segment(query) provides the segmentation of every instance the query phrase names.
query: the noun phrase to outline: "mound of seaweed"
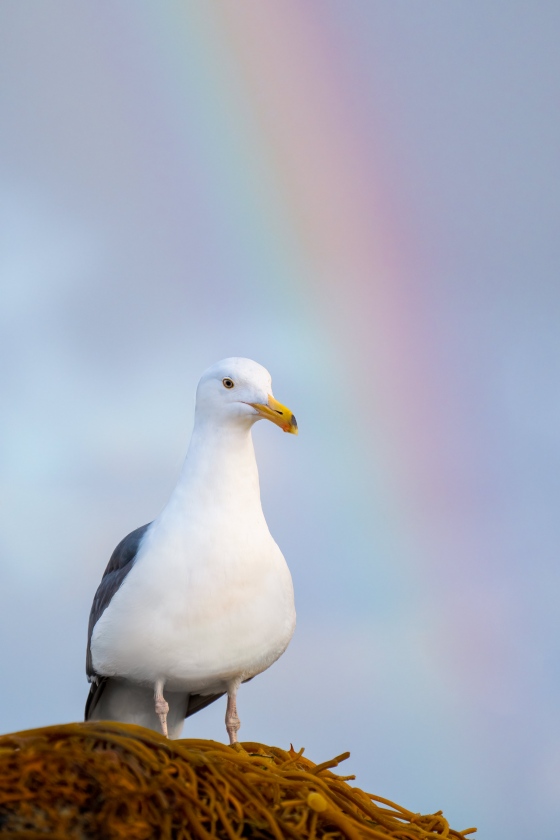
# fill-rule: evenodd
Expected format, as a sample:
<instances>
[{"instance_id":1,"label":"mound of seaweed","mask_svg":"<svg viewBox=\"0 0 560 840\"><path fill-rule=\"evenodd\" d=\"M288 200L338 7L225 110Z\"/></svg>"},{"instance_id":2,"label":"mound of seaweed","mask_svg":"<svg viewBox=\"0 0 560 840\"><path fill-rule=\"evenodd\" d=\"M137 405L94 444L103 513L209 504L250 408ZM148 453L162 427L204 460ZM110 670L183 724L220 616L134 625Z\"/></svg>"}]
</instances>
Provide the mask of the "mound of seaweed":
<instances>
[{"instance_id":1,"label":"mound of seaweed","mask_svg":"<svg viewBox=\"0 0 560 840\"><path fill-rule=\"evenodd\" d=\"M443 838L462 838L476 830L453 831L441 813L422 816L347 784L349 779L329 771L350 754L316 765L297 752L246 742L238 751L215 741L193 740L169 741L149 730L132 725L93 722L48 727L0 737L0 834L12 834L21 840L49 837L53 840L97 838L136 840L193 840L256 838L271 840L321 838L436 840Z\"/></svg>"}]
</instances>

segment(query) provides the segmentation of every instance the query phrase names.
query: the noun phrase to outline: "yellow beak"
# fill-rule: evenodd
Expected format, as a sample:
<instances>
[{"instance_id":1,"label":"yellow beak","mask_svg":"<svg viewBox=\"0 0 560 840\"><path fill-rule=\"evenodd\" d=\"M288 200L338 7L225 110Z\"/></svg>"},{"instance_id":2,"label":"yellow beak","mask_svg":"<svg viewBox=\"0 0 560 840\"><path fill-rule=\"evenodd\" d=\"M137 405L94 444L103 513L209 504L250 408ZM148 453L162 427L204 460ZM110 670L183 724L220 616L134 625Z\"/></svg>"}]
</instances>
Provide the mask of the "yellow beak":
<instances>
[{"instance_id":1,"label":"yellow beak","mask_svg":"<svg viewBox=\"0 0 560 840\"><path fill-rule=\"evenodd\" d=\"M254 408L264 417L270 420L281 428L286 432L298 435L298 428L296 419L291 410L284 406L269 394L267 405L261 404L249 404Z\"/></svg>"}]
</instances>

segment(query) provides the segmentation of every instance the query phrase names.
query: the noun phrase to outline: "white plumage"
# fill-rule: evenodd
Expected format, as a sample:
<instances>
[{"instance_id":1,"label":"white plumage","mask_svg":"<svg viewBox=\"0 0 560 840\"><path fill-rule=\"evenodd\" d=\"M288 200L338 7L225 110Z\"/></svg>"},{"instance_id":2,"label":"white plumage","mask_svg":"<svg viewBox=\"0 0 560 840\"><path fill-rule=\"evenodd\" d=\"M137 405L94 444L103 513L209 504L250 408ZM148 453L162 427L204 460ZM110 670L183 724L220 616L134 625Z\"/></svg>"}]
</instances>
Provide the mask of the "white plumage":
<instances>
[{"instance_id":1,"label":"white plumage","mask_svg":"<svg viewBox=\"0 0 560 840\"><path fill-rule=\"evenodd\" d=\"M239 684L268 668L285 650L296 626L291 576L281 552L270 534L261 507L258 474L251 434L252 423L265 416L287 431L297 432L294 416L272 398L270 373L249 359L231 358L218 363L203 374L197 390L194 430L182 473L167 505L141 536L129 569L91 627L91 672L94 683L88 717L94 719L118 719L158 728L165 711L171 737L179 737L191 695L229 695L226 724L232 743L239 727L234 701Z\"/></svg>"}]
</instances>

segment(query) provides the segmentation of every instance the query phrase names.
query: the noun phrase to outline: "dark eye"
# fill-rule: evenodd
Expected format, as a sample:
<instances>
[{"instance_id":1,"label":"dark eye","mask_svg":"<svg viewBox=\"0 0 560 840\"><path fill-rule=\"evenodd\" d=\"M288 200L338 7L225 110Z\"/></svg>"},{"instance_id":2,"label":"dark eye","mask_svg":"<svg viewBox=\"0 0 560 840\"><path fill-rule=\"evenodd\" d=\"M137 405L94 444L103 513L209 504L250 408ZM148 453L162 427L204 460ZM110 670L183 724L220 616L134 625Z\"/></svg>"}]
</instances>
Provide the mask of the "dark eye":
<instances>
[{"instance_id":1,"label":"dark eye","mask_svg":"<svg viewBox=\"0 0 560 840\"><path fill-rule=\"evenodd\" d=\"M230 389L234 387L234 383L232 379L225 377L222 381L225 388Z\"/></svg>"}]
</instances>

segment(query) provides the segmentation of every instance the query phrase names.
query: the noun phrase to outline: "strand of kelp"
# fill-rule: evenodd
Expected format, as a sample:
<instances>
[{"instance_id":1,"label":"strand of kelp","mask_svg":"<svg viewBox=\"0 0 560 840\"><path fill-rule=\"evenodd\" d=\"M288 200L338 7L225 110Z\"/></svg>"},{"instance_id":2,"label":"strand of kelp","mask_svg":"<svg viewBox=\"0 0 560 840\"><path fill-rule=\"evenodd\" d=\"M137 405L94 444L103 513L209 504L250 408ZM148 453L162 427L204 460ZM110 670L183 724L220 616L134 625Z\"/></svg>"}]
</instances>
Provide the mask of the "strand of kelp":
<instances>
[{"instance_id":1,"label":"strand of kelp","mask_svg":"<svg viewBox=\"0 0 560 840\"><path fill-rule=\"evenodd\" d=\"M238 840L243 837L306 840L325 838L416 840L463 839L477 829L452 830L441 812L424 816L348 784L354 777L337 775L331 770L348 757L348 752L316 766L299 752L247 742L237 751L217 742L201 740L170 741L141 727L112 723L87 723L50 727L0 737L0 832L10 831L22 838L65 838L102 837L126 840L192 840Z\"/></svg>"}]
</instances>

